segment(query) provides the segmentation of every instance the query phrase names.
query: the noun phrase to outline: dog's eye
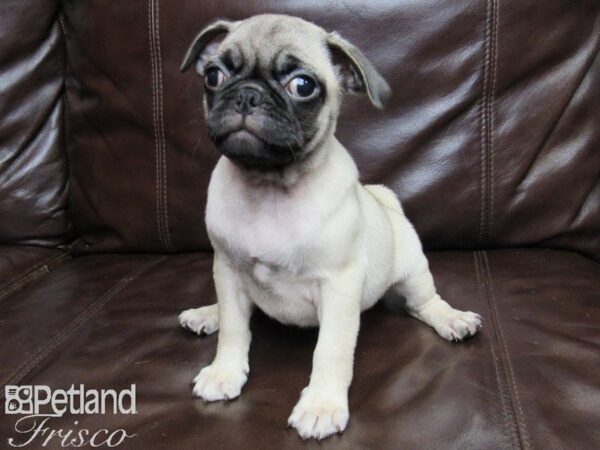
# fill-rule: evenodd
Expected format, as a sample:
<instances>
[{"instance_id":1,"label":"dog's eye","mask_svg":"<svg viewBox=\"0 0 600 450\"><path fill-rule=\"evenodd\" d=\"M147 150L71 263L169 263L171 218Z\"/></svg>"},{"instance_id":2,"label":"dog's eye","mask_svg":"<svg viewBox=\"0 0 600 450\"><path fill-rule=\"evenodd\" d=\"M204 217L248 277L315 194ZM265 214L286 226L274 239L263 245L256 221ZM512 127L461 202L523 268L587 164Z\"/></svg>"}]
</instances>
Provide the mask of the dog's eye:
<instances>
[{"instance_id":1,"label":"dog's eye","mask_svg":"<svg viewBox=\"0 0 600 450\"><path fill-rule=\"evenodd\" d=\"M225 76L222 71L217 68L210 68L206 71L205 78L205 85L208 89L213 90L217 90L222 84L225 78Z\"/></svg>"},{"instance_id":2,"label":"dog's eye","mask_svg":"<svg viewBox=\"0 0 600 450\"><path fill-rule=\"evenodd\" d=\"M286 91L292 96L301 99L307 99L313 96L317 91L317 85L315 81L309 77L305 75L301 75L294 78L286 85Z\"/></svg>"}]
</instances>

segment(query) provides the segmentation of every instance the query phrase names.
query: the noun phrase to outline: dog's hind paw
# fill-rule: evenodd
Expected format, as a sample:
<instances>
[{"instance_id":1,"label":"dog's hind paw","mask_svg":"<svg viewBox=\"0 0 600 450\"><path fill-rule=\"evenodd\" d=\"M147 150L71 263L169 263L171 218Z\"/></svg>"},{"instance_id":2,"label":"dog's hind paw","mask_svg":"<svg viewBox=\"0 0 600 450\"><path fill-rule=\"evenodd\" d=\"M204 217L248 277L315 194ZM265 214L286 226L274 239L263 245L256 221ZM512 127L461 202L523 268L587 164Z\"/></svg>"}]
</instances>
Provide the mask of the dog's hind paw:
<instances>
[{"instance_id":1,"label":"dog's hind paw","mask_svg":"<svg viewBox=\"0 0 600 450\"><path fill-rule=\"evenodd\" d=\"M469 311L462 311L453 309L449 312L447 317L435 326L436 331L445 339L451 341L460 341L471 336L475 335L482 325L482 320L480 315Z\"/></svg>"},{"instance_id":2,"label":"dog's hind paw","mask_svg":"<svg viewBox=\"0 0 600 450\"><path fill-rule=\"evenodd\" d=\"M219 329L218 314L218 304L213 304L213 305L185 310L179 316L179 322L182 327L199 335L208 335L214 333Z\"/></svg>"}]
</instances>

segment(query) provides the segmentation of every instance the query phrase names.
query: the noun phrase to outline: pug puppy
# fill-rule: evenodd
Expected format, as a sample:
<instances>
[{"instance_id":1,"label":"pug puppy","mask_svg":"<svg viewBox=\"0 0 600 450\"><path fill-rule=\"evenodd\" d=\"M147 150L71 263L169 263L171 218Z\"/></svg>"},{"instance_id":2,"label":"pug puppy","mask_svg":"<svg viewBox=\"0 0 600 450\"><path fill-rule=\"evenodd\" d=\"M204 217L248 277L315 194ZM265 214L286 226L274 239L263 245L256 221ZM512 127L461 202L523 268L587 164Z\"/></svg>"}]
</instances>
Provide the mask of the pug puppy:
<instances>
[{"instance_id":1,"label":"pug puppy","mask_svg":"<svg viewBox=\"0 0 600 450\"><path fill-rule=\"evenodd\" d=\"M230 400L239 396L249 374L248 354L251 338L249 323L254 305L284 324L320 327L310 380L287 421L304 438L321 439L344 430L349 420L348 397L361 312L373 306L388 291L405 298L408 313L434 328L446 340L457 341L475 334L482 323L479 315L454 309L438 295L419 239L392 190L380 185L360 185L356 164L334 135L343 93L366 94L375 107L381 108L391 93L388 84L359 50L340 36L299 18L281 15L259 15L239 22L218 21L203 29L194 39L181 67L183 72L193 65L205 81L204 109L209 136L221 154L210 181L205 221L214 251L213 272L218 304L183 311L179 318L181 326L196 333L210 334L220 329L216 355L212 364L202 369L195 378L194 395L208 401Z\"/></svg>"}]
</instances>

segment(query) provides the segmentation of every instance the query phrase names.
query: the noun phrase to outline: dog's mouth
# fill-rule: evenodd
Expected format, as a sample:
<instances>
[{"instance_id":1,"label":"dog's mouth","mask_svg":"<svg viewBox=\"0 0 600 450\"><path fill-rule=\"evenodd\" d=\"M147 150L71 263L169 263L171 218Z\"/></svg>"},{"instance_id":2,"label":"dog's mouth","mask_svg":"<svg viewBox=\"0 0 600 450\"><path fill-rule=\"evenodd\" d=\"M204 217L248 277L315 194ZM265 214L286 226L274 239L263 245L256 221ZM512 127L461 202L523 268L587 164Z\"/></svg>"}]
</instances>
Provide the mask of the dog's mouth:
<instances>
[{"instance_id":1,"label":"dog's mouth","mask_svg":"<svg viewBox=\"0 0 600 450\"><path fill-rule=\"evenodd\" d=\"M231 160L246 168L262 171L279 170L298 161L300 153L300 149L290 145L283 145L268 141L256 133L245 128L240 127L214 137L213 141L221 153Z\"/></svg>"},{"instance_id":2,"label":"dog's mouth","mask_svg":"<svg viewBox=\"0 0 600 450\"><path fill-rule=\"evenodd\" d=\"M256 134L244 128L239 128L222 134L214 139L216 145L219 146L225 141L229 139L239 140L240 142L247 141L258 141L263 143L267 143Z\"/></svg>"},{"instance_id":3,"label":"dog's mouth","mask_svg":"<svg viewBox=\"0 0 600 450\"><path fill-rule=\"evenodd\" d=\"M228 139L239 140L239 141L248 143L253 142L259 142L265 145L279 147L281 144L263 135L259 130L255 130L248 126L242 125L223 132L213 139L217 146L224 141Z\"/></svg>"}]
</instances>

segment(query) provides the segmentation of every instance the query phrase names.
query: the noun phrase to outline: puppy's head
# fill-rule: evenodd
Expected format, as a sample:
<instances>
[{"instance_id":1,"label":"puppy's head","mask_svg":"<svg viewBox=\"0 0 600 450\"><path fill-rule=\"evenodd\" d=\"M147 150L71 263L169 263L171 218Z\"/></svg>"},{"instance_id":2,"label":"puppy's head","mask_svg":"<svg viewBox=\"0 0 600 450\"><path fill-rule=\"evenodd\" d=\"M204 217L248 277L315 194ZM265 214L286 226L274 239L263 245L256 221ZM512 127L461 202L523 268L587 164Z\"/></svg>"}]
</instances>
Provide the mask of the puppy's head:
<instances>
[{"instance_id":1,"label":"puppy's head","mask_svg":"<svg viewBox=\"0 0 600 450\"><path fill-rule=\"evenodd\" d=\"M390 94L389 86L360 51L336 33L328 33L321 28L299 18L282 15L260 15L238 22L218 21L201 30L192 43L181 67L183 72L194 64L198 73L204 77L205 93L204 104L209 135L221 153L240 166L248 169L262 171L279 171L288 166L300 163L313 153L319 151L320 145L334 131L342 92L358 94L365 93L376 107L381 108Z\"/></svg>"}]
</instances>

